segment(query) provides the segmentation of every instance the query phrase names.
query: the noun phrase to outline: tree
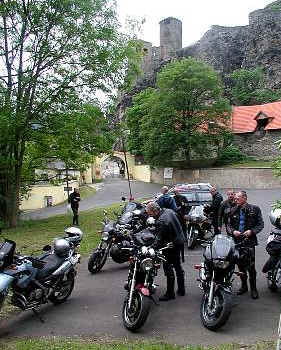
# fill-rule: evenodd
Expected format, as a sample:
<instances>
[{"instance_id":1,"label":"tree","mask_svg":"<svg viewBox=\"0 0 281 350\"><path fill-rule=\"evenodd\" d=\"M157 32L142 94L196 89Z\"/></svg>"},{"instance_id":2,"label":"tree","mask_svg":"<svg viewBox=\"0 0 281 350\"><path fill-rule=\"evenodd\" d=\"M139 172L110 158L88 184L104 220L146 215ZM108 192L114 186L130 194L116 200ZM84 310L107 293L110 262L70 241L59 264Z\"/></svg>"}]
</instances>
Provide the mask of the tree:
<instances>
[{"instance_id":1,"label":"tree","mask_svg":"<svg viewBox=\"0 0 281 350\"><path fill-rule=\"evenodd\" d=\"M218 149L228 131L226 126L230 110L230 106L223 96L223 87L218 75L210 66L191 58L187 58L179 61L175 61L166 66L157 76L156 88L143 91L134 98L132 106L126 111L127 123L130 130L128 143L129 149L144 155L146 161L152 165L171 165L173 160L181 158L187 162L196 154L206 158L210 157L210 149Z\"/></svg>"},{"instance_id":2,"label":"tree","mask_svg":"<svg viewBox=\"0 0 281 350\"><path fill-rule=\"evenodd\" d=\"M230 77L233 81L233 87L231 90L233 101L235 105L255 105L272 102L280 100L281 96L281 90L273 90L265 87L265 77L264 73L262 69L258 67L258 68L250 70L242 69L237 70L232 73Z\"/></svg>"},{"instance_id":3,"label":"tree","mask_svg":"<svg viewBox=\"0 0 281 350\"><path fill-rule=\"evenodd\" d=\"M119 26L116 15L114 1L108 0L0 0L0 36L1 40L0 53L1 64L0 70L0 216L12 227L16 223L21 193L34 179L34 166L45 166L53 157L67 162L71 161L81 168L85 167L90 156L108 150L110 142L102 134L105 130L110 133L103 115L95 105L94 95L96 90L110 92L122 82L129 61L131 70L136 69L133 58L136 53L136 47L134 39L118 32Z\"/></svg>"}]
</instances>

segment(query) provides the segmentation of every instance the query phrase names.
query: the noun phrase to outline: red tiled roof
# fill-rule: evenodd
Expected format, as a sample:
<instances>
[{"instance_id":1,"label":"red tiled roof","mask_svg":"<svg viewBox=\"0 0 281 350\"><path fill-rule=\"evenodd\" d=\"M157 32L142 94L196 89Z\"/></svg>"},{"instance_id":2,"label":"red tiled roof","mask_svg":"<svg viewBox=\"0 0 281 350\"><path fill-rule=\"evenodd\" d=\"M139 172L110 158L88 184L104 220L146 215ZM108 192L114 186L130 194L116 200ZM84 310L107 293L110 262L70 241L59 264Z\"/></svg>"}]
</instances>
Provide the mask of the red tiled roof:
<instances>
[{"instance_id":1,"label":"red tiled roof","mask_svg":"<svg viewBox=\"0 0 281 350\"><path fill-rule=\"evenodd\" d=\"M260 113L265 114L270 120L268 124L264 129L267 130L281 129L281 101L260 105L250 106L233 106L232 115L232 133L241 133L254 132L257 126L257 122L256 119Z\"/></svg>"}]
</instances>

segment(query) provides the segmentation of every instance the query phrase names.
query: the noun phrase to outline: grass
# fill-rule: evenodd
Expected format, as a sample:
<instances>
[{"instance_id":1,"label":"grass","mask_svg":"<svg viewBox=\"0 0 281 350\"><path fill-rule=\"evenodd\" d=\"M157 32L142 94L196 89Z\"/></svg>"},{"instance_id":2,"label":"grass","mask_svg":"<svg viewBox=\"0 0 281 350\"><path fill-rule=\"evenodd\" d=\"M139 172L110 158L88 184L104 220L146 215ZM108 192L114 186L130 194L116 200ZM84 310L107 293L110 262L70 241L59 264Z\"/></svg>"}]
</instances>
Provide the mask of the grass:
<instances>
[{"instance_id":1,"label":"grass","mask_svg":"<svg viewBox=\"0 0 281 350\"><path fill-rule=\"evenodd\" d=\"M0 350L46 350L44 349L53 350L243 350L270 350L275 349L274 342L265 342L250 346L240 345L223 345L214 347L190 346L183 346L171 345L163 343L134 342L114 343L100 343L93 339L75 339L71 338L63 339L58 339L32 339L6 340L2 345L0 341Z\"/></svg>"}]
</instances>

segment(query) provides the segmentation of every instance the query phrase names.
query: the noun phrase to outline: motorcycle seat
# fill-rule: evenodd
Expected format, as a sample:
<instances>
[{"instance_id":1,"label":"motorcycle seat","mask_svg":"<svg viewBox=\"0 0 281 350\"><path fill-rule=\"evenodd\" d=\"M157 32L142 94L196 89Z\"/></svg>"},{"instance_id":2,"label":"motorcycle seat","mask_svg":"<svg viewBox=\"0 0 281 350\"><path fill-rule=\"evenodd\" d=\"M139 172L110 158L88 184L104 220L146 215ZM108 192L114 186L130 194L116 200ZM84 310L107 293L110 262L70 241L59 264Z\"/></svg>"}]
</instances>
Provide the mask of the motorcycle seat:
<instances>
[{"instance_id":1,"label":"motorcycle seat","mask_svg":"<svg viewBox=\"0 0 281 350\"><path fill-rule=\"evenodd\" d=\"M46 263L44 267L38 271L36 278L36 279L41 280L47 277L57 269L62 263L65 259L64 257L60 257L54 254L47 254L49 255L45 255L39 259L46 262Z\"/></svg>"}]
</instances>

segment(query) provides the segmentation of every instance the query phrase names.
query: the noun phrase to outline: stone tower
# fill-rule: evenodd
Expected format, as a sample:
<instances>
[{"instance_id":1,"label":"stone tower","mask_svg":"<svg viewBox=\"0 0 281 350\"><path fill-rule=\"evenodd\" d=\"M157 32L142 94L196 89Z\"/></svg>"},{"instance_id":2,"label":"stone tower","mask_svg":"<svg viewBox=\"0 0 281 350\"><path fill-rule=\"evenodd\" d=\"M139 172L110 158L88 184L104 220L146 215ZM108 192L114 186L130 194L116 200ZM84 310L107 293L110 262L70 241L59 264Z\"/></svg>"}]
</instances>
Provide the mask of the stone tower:
<instances>
[{"instance_id":1,"label":"stone tower","mask_svg":"<svg viewBox=\"0 0 281 350\"><path fill-rule=\"evenodd\" d=\"M160 22L160 55L161 59L165 59L166 57L170 57L175 55L176 50L178 50L182 48L182 23L181 21L177 19L172 17L168 17Z\"/></svg>"}]
</instances>

